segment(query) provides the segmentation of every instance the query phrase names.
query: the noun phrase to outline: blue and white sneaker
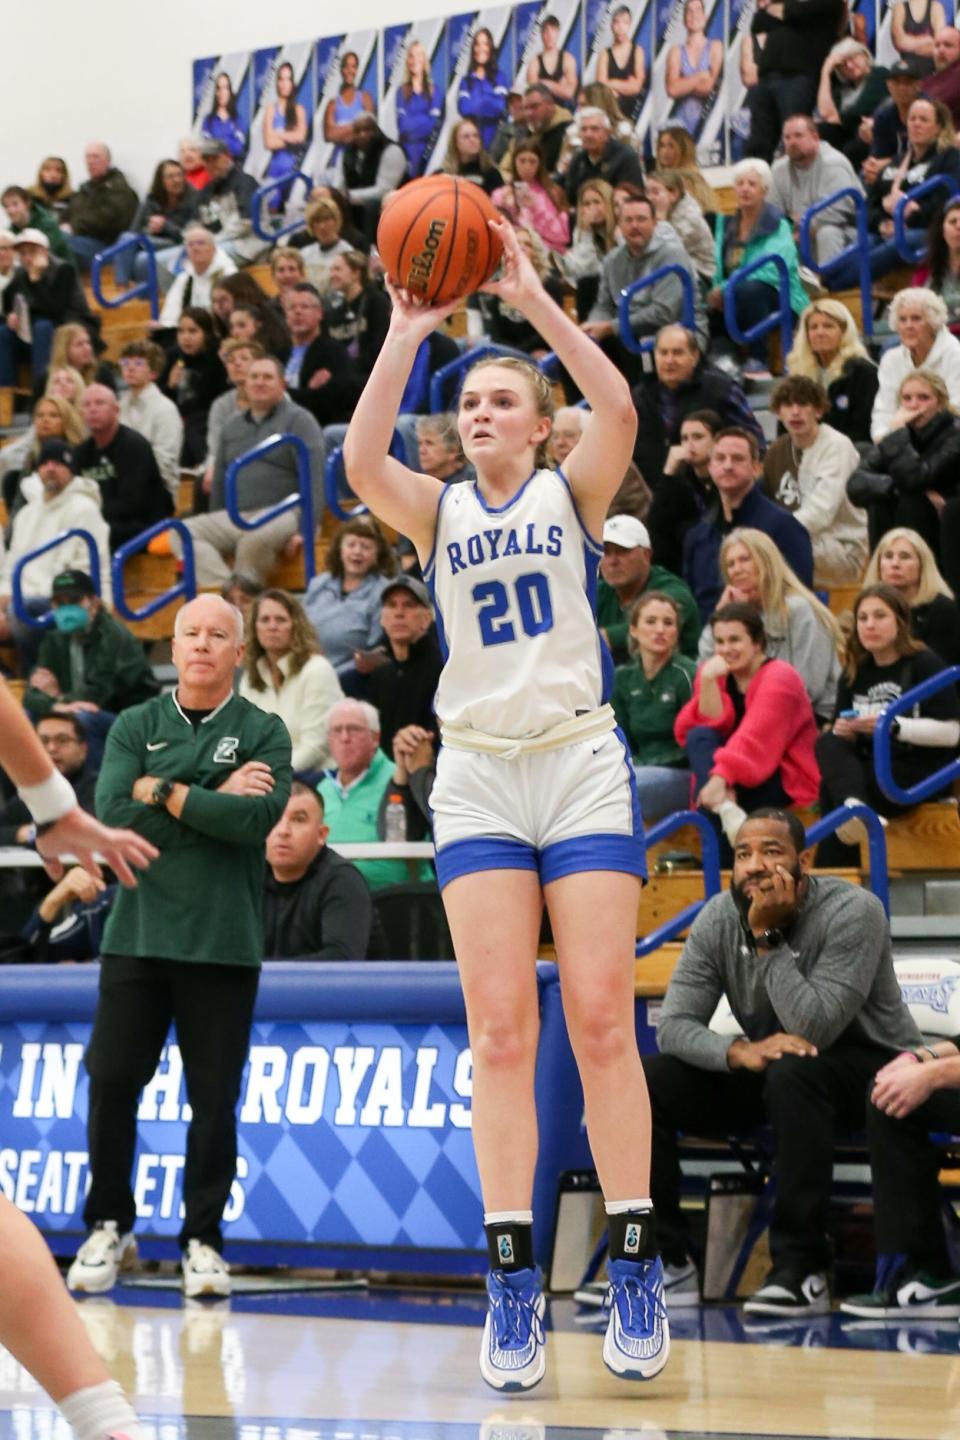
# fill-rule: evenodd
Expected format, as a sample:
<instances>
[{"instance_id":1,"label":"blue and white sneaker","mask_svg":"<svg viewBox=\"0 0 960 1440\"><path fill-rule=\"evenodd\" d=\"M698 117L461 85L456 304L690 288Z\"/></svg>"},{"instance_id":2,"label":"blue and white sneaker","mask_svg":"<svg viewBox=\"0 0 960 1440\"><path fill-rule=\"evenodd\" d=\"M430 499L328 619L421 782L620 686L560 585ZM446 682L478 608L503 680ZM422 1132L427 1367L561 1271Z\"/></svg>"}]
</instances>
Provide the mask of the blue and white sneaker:
<instances>
[{"instance_id":1,"label":"blue and white sneaker","mask_svg":"<svg viewBox=\"0 0 960 1440\"><path fill-rule=\"evenodd\" d=\"M607 1267L609 1283L605 1307L610 1312L603 1348L603 1361L613 1373L623 1378L643 1380L651 1379L663 1369L669 1356L669 1325L664 1297L664 1277L661 1259L656 1258L640 1261L610 1260Z\"/></svg>"},{"instance_id":2,"label":"blue and white sneaker","mask_svg":"<svg viewBox=\"0 0 960 1440\"><path fill-rule=\"evenodd\" d=\"M488 1307L480 1355L481 1376L490 1386L499 1391L525 1391L539 1383L545 1373L545 1334L543 1324L545 1307L540 1270L527 1268L516 1272L492 1271L487 1277Z\"/></svg>"}]
</instances>

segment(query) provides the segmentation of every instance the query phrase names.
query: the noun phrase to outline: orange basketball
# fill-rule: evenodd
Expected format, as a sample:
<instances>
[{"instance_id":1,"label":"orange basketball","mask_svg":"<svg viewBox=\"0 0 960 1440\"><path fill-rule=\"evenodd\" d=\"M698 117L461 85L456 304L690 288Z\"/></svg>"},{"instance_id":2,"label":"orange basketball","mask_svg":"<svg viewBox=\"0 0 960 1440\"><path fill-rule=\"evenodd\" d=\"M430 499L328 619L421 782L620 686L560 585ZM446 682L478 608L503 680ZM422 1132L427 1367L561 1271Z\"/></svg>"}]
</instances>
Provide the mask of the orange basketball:
<instances>
[{"instance_id":1,"label":"orange basketball","mask_svg":"<svg viewBox=\"0 0 960 1440\"><path fill-rule=\"evenodd\" d=\"M382 211L377 234L377 248L390 281L431 305L441 305L475 291L492 276L501 259L502 247L499 237L490 229L488 221L502 218L478 184L441 173L410 182L394 194Z\"/></svg>"}]
</instances>

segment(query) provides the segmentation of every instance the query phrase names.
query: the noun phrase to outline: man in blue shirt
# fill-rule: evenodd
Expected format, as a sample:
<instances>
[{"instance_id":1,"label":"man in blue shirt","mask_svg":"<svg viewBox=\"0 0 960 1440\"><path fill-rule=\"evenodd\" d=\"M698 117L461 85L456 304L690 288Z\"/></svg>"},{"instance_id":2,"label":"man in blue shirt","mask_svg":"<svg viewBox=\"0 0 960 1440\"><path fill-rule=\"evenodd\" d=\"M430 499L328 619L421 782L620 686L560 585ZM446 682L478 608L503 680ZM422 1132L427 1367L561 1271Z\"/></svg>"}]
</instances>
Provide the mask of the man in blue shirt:
<instances>
[{"instance_id":1,"label":"man in blue shirt","mask_svg":"<svg viewBox=\"0 0 960 1440\"><path fill-rule=\"evenodd\" d=\"M809 533L788 511L768 499L756 485L761 469L758 443L754 435L738 427L729 427L718 432L710 462L710 474L717 496L713 506L685 535L683 551L683 577L694 594L702 619L706 622L718 603L723 587L719 564L719 552L723 539L735 528L759 529L773 540L803 585L811 587L813 580L813 556Z\"/></svg>"}]
</instances>

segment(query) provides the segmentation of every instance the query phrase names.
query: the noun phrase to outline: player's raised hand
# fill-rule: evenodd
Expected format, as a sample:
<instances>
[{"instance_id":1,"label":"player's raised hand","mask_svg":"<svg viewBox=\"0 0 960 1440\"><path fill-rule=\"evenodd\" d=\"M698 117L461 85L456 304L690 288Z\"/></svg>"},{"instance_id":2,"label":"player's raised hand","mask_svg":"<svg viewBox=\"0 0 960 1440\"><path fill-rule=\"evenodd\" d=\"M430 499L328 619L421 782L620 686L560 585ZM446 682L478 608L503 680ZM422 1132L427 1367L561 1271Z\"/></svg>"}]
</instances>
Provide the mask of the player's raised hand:
<instances>
[{"instance_id":1,"label":"player's raised hand","mask_svg":"<svg viewBox=\"0 0 960 1440\"><path fill-rule=\"evenodd\" d=\"M544 294L543 287L532 262L520 243L516 230L508 221L499 222L489 221L490 228L498 235L502 245L502 261L498 279L492 280L481 287L482 291L498 296L504 302L522 310L524 302Z\"/></svg>"},{"instance_id":2,"label":"player's raised hand","mask_svg":"<svg viewBox=\"0 0 960 1440\"><path fill-rule=\"evenodd\" d=\"M429 306L409 291L394 285L386 276L385 285L393 305L390 327L391 333L420 341L425 339L459 308L461 301L457 299L441 306Z\"/></svg>"}]
</instances>

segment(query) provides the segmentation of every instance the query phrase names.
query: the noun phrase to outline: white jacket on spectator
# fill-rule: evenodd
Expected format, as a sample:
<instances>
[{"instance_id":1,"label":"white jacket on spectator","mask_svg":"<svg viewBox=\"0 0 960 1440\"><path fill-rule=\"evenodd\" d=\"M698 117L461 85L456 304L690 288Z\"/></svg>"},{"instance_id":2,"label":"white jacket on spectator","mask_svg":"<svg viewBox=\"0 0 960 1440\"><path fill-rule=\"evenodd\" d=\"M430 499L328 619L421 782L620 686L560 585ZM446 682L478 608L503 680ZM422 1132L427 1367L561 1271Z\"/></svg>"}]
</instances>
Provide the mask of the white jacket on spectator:
<instances>
[{"instance_id":1,"label":"white jacket on spectator","mask_svg":"<svg viewBox=\"0 0 960 1440\"><path fill-rule=\"evenodd\" d=\"M266 712L279 715L288 729L292 744L292 764L295 772L324 768L328 762L327 737L327 716L330 709L342 696L340 682L330 662L324 656L312 655L295 675L290 674L291 655L284 655L278 665L285 678L278 690L272 681L269 664L264 656L259 659L257 668L267 688L257 689L252 687L244 671L239 686L239 695Z\"/></svg>"},{"instance_id":2,"label":"white jacket on spectator","mask_svg":"<svg viewBox=\"0 0 960 1440\"><path fill-rule=\"evenodd\" d=\"M878 373L879 386L871 418L871 438L875 444L890 432L897 407L897 397L901 383L918 368L931 370L940 376L947 388L951 406L960 411L960 341L944 326L937 333L930 351L919 367L915 366L907 347L901 344L886 350L881 357Z\"/></svg>"},{"instance_id":3,"label":"white jacket on spectator","mask_svg":"<svg viewBox=\"0 0 960 1440\"><path fill-rule=\"evenodd\" d=\"M162 393L156 384L151 383L137 393L127 389L120 397L120 421L143 435L152 447L165 485L176 503L178 493L180 474L180 457L183 438L183 424L176 404Z\"/></svg>"},{"instance_id":4,"label":"white jacket on spectator","mask_svg":"<svg viewBox=\"0 0 960 1440\"><path fill-rule=\"evenodd\" d=\"M10 544L0 567L0 593L11 596L13 569L22 556L68 529L81 528L92 535L97 546L101 577L101 594L105 606L112 605L109 529L101 513L99 488L96 482L79 475L51 500L46 500L38 475L21 480L21 490L29 499L14 517ZM51 594L53 578L62 571L75 568L90 574L90 560L87 546L81 538L73 537L30 563L22 574L22 590L25 598L46 598Z\"/></svg>"},{"instance_id":5,"label":"white jacket on spectator","mask_svg":"<svg viewBox=\"0 0 960 1440\"><path fill-rule=\"evenodd\" d=\"M210 265L203 275L197 275L191 263L185 259L183 265L166 296L159 318L161 327L167 328L176 326L183 308L189 306L210 309L212 287L218 279L237 273L237 265L225 251L218 247Z\"/></svg>"},{"instance_id":6,"label":"white jacket on spectator","mask_svg":"<svg viewBox=\"0 0 960 1440\"><path fill-rule=\"evenodd\" d=\"M809 533L813 544L815 583L825 585L856 583L870 557L866 513L847 498L846 483L860 463L860 454L850 438L828 425L821 423L816 440L808 448L800 450L795 474L789 470L779 475L773 497L793 514ZM783 437L767 452L768 465L777 447L790 443Z\"/></svg>"}]
</instances>

